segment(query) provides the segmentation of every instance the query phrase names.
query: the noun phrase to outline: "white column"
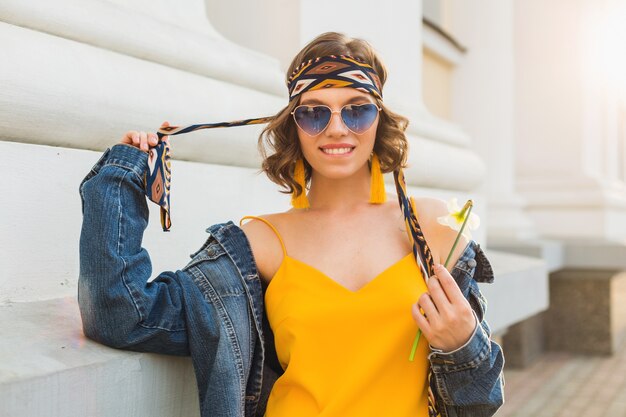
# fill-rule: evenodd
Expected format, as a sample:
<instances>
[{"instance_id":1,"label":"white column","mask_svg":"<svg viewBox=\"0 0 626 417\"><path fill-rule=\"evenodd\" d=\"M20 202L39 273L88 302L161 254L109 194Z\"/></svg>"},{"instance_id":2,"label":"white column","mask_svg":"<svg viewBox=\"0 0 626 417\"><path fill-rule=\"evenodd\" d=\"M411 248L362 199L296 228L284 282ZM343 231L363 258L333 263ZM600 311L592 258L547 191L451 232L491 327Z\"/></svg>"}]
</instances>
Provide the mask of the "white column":
<instances>
[{"instance_id":1,"label":"white column","mask_svg":"<svg viewBox=\"0 0 626 417\"><path fill-rule=\"evenodd\" d=\"M518 179L519 190L529 201L531 215L543 235L573 241L585 240L623 243L626 235L626 187L624 181L624 144L626 140L624 129L624 75L626 71L623 43L625 36L626 7L623 2L586 0L575 2L564 0L545 1L531 0L515 3L515 56L518 72L516 87L516 127Z\"/></svg>"},{"instance_id":2,"label":"white column","mask_svg":"<svg viewBox=\"0 0 626 417\"><path fill-rule=\"evenodd\" d=\"M508 244L533 238L536 234L532 223L523 210L526 203L515 191L515 70L513 36L513 0L481 0L477 2L469 2L461 0L451 0L447 9L451 31L468 49L454 73L453 98L453 119L472 136L476 152L486 161L487 169L486 181L481 185L489 200L489 227L487 232L491 243Z\"/></svg>"},{"instance_id":3,"label":"white column","mask_svg":"<svg viewBox=\"0 0 626 417\"><path fill-rule=\"evenodd\" d=\"M298 51L301 45L300 30L301 2L297 0L264 0L260 1L242 0L204 0L206 4L207 14L214 27L223 35L237 44L279 59L281 70L284 74L293 57ZM283 82L283 87L286 92L286 87Z\"/></svg>"}]
</instances>

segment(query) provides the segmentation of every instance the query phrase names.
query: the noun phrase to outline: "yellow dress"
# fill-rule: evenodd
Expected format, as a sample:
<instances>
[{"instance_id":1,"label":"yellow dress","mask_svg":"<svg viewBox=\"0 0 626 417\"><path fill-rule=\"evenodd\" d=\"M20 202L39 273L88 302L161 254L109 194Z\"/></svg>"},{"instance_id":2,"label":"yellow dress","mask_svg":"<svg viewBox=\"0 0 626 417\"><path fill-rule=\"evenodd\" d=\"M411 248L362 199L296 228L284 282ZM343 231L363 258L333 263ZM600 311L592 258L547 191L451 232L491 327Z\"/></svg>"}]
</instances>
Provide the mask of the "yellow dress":
<instances>
[{"instance_id":1,"label":"yellow dress","mask_svg":"<svg viewBox=\"0 0 626 417\"><path fill-rule=\"evenodd\" d=\"M284 256L281 264L268 286L264 297L267 316L274 335L277 355L284 372L276 381L269 396L265 417L357 417L373 416L398 417L428 417L427 397L428 393L427 374L429 349L427 341L422 335L413 362L408 359L418 327L411 315L411 306L427 288L411 252L379 274L357 291L349 290L314 267L289 256L282 239L275 227L262 217L244 216L241 220L252 218L263 221L275 232L282 246Z\"/></svg>"}]
</instances>

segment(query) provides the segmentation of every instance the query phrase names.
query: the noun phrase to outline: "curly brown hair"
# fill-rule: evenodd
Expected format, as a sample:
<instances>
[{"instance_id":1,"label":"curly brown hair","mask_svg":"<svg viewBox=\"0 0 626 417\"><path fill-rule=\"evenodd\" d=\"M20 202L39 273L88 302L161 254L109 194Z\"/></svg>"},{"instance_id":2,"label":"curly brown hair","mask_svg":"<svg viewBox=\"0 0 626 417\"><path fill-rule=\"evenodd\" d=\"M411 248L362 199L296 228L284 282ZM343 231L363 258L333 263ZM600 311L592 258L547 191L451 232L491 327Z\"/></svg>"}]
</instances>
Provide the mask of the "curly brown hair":
<instances>
[{"instance_id":1,"label":"curly brown hair","mask_svg":"<svg viewBox=\"0 0 626 417\"><path fill-rule=\"evenodd\" d=\"M283 193L291 193L296 192L298 196L303 192L302 187L295 181L293 173L296 159L302 158L304 162L306 182L309 182L311 175L311 167L304 158L297 137L297 128L291 114L300 101L300 94L295 99L291 100L286 107L279 111L274 118L262 131L258 140L258 148L263 158L262 169L271 180L284 188ZM297 66L303 62L316 57L330 55L350 55L371 65L379 77L383 87L387 77L386 68L370 44L365 40L349 37L339 32L327 32L318 36L306 45L293 59L287 71L286 82ZM381 108L374 149L379 159L382 173L387 173L406 166L408 151L408 142L404 133L408 125L408 119L389 110L380 99L374 97L376 104Z\"/></svg>"}]
</instances>

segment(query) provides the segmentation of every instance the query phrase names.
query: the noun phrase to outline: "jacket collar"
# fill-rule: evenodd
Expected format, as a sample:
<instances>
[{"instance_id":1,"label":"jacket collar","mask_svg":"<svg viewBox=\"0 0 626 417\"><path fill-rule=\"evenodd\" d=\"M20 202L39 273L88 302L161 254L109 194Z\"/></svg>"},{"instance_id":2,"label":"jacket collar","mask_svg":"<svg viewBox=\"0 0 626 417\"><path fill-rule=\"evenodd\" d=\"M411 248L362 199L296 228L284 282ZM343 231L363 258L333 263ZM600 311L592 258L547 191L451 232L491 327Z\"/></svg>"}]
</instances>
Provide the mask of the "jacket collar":
<instances>
[{"instance_id":1,"label":"jacket collar","mask_svg":"<svg viewBox=\"0 0 626 417\"><path fill-rule=\"evenodd\" d=\"M256 277L258 278L258 273L249 242L242 230L231 221L225 223L214 224L205 230L212 236L213 236L229 255L237 267L244 281L249 281Z\"/></svg>"},{"instance_id":2,"label":"jacket collar","mask_svg":"<svg viewBox=\"0 0 626 417\"><path fill-rule=\"evenodd\" d=\"M455 267L468 272L475 267L473 277L477 282L490 283L494 283L494 272L490 263L480 245L472 239L468 244L460 256Z\"/></svg>"}]
</instances>

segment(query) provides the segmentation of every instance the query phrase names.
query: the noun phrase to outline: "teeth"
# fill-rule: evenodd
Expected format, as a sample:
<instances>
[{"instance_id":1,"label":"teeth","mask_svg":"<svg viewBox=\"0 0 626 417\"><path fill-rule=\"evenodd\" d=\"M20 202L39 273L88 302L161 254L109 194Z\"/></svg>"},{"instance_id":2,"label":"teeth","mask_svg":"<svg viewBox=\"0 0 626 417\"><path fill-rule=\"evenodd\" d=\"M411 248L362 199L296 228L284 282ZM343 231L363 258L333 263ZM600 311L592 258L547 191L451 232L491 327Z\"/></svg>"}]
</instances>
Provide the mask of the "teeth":
<instances>
[{"instance_id":1,"label":"teeth","mask_svg":"<svg viewBox=\"0 0 626 417\"><path fill-rule=\"evenodd\" d=\"M322 150L324 153L331 154L343 154L348 153L353 149L351 148L336 148L332 149L328 148L322 148Z\"/></svg>"}]
</instances>

